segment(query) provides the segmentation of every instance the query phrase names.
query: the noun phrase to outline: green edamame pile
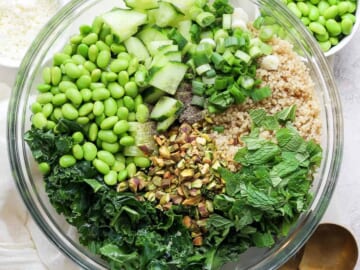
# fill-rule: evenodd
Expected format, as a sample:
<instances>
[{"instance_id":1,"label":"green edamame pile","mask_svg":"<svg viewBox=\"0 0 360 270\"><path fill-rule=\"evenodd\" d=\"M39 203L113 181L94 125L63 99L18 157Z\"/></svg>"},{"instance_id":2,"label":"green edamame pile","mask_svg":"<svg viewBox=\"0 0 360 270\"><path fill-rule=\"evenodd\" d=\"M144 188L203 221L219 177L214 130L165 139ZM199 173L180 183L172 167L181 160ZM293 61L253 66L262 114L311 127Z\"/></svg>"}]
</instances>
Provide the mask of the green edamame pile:
<instances>
[{"instance_id":1,"label":"green edamame pile","mask_svg":"<svg viewBox=\"0 0 360 270\"><path fill-rule=\"evenodd\" d=\"M135 129L148 121L149 117L149 108L144 103L140 94L141 88L145 83L146 69L142 69L138 59L126 52L126 48L122 44L115 42L110 30L102 21L95 19L92 25L84 25L80 27L80 33L72 37L61 53L56 53L53 58L53 66L44 68L42 72L43 82L36 87L40 93L31 107L33 115L31 120L34 127L39 129L52 130L55 134L60 132L58 125L62 120L75 122L82 130L73 132L72 137L72 150L60 157L59 165L64 168L70 167L82 160L90 161L99 173L103 175L105 184L112 186L135 175L138 169L150 167L150 160L146 157L140 155L141 151L135 151L136 154L126 155L122 153L137 147L137 142L131 127L135 122ZM49 163L41 162L38 169L45 174L51 170Z\"/></svg>"},{"instance_id":2,"label":"green edamame pile","mask_svg":"<svg viewBox=\"0 0 360 270\"><path fill-rule=\"evenodd\" d=\"M350 34L355 23L356 17L354 16L357 6L357 2L353 0L312 0L308 1L296 0L282 0L292 12L298 17L314 36L318 42L321 48L324 52L328 51L333 46L337 45L341 40L341 39Z\"/></svg>"}]
</instances>

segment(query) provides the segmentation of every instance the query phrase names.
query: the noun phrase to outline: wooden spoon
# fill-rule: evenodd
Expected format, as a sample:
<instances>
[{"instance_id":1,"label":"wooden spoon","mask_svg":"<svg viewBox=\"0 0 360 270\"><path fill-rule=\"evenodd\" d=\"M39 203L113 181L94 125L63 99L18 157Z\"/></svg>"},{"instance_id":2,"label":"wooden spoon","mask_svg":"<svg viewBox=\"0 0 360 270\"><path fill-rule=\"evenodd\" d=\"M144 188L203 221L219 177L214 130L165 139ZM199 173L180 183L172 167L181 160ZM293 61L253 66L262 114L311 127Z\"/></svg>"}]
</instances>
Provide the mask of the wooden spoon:
<instances>
[{"instance_id":1,"label":"wooden spoon","mask_svg":"<svg viewBox=\"0 0 360 270\"><path fill-rule=\"evenodd\" d=\"M283 266L278 269L281 270L353 270L356 264L358 257L358 247L353 235L344 227L334 224L320 224L319 226L304 247L302 258L300 252L291 259Z\"/></svg>"}]
</instances>

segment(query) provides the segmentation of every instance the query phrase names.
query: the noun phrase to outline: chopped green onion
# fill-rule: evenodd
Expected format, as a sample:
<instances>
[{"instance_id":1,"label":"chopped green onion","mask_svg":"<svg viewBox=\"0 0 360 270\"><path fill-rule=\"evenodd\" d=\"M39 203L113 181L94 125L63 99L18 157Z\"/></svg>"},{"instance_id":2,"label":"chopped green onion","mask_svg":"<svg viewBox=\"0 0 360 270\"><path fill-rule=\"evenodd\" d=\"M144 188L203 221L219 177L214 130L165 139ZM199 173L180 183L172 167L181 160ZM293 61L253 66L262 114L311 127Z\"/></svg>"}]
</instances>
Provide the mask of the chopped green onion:
<instances>
[{"instance_id":1,"label":"chopped green onion","mask_svg":"<svg viewBox=\"0 0 360 270\"><path fill-rule=\"evenodd\" d=\"M207 38L214 39L213 32L211 31L205 31L200 34L201 39L205 39Z\"/></svg>"},{"instance_id":2,"label":"chopped green onion","mask_svg":"<svg viewBox=\"0 0 360 270\"><path fill-rule=\"evenodd\" d=\"M206 96L210 96L216 92L216 89L213 87L208 88L205 92Z\"/></svg>"},{"instance_id":3,"label":"chopped green onion","mask_svg":"<svg viewBox=\"0 0 360 270\"><path fill-rule=\"evenodd\" d=\"M205 52L203 52L195 51L194 55L193 56L194 63L197 67L202 65L210 63L209 62L209 60Z\"/></svg>"},{"instance_id":4,"label":"chopped green onion","mask_svg":"<svg viewBox=\"0 0 360 270\"><path fill-rule=\"evenodd\" d=\"M271 96L272 93L270 88L268 87L270 86L264 86L266 87L259 88L252 91L251 92L250 94L252 99L256 102L260 101L266 98Z\"/></svg>"},{"instance_id":5,"label":"chopped green onion","mask_svg":"<svg viewBox=\"0 0 360 270\"><path fill-rule=\"evenodd\" d=\"M262 52L264 55L268 55L272 53L272 46L268 44L264 43L262 43L261 45L260 43L260 48Z\"/></svg>"},{"instance_id":6,"label":"chopped green onion","mask_svg":"<svg viewBox=\"0 0 360 270\"><path fill-rule=\"evenodd\" d=\"M252 88L253 87L255 82L253 78L248 76L240 76L238 80L238 83L244 88L248 90Z\"/></svg>"},{"instance_id":7,"label":"chopped green onion","mask_svg":"<svg viewBox=\"0 0 360 270\"><path fill-rule=\"evenodd\" d=\"M219 133L223 133L225 128L223 127L225 126L214 126L213 129L214 131Z\"/></svg>"},{"instance_id":8,"label":"chopped green onion","mask_svg":"<svg viewBox=\"0 0 360 270\"><path fill-rule=\"evenodd\" d=\"M197 16L203 12L202 8L201 8L197 6L194 6L190 8L189 13L190 16L192 20L196 20Z\"/></svg>"},{"instance_id":9,"label":"chopped green onion","mask_svg":"<svg viewBox=\"0 0 360 270\"><path fill-rule=\"evenodd\" d=\"M174 28L169 31L168 36L171 40L175 41L175 42L179 47L180 51L181 50L186 46L187 42L186 38L178 31L177 32L176 28Z\"/></svg>"},{"instance_id":10,"label":"chopped green onion","mask_svg":"<svg viewBox=\"0 0 360 270\"><path fill-rule=\"evenodd\" d=\"M228 78L227 78L223 76L217 76L215 80L215 82L214 86L216 90L219 90L226 89L226 88L228 84Z\"/></svg>"},{"instance_id":11,"label":"chopped green onion","mask_svg":"<svg viewBox=\"0 0 360 270\"><path fill-rule=\"evenodd\" d=\"M204 83L196 80L193 80L192 83L192 93L196 95L201 96L203 95L205 91L205 87Z\"/></svg>"},{"instance_id":12,"label":"chopped green onion","mask_svg":"<svg viewBox=\"0 0 360 270\"><path fill-rule=\"evenodd\" d=\"M249 56L246 52L239 50L238 49L235 53L235 57L239 58L241 60L246 63L249 63L251 59L250 54Z\"/></svg>"},{"instance_id":13,"label":"chopped green onion","mask_svg":"<svg viewBox=\"0 0 360 270\"><path fill-rule=\"evenodd\" d=\"M259 35L260 40L265 41L269 41L274 35L274 31L272 27L270 26L265 26L261 27Z\"/></svg>"},{"instance_id":14,"label":"chopped green onion","mask_svg":"<svg viewBox=\"0 0 360 270\"><path fill-rule=\"evenodd\" d=\"M262 51L258 46L255 46L251 47L249 51L249 55L253 58L255 58L261 55L262 55Z\"/></svg>"},{"instance_id":15,"label":"chopped green onion","mask_svg":"<svg viewBox=\"0 0 360 270\"><path fill-rule=\"evenodd\" d=\"M256 29L260 29L260 28L264 23L265 19L264 21L264 17L260 16L259 17L258 16L254 22L253 21L253 25Z\"/></svg>"},{"instance_id":16,"label":"chopped green onion","mask_svg":"<svg viewBox=\"0 0 360 270\"><path fill-rule=\"evenodd\" d=\"M219 108L218 110L215 106L211 105L208 105L207 108L208 112L211 113L215 113L219 112Z\"/></svg>"},{"instance_id":17,"label":"chopped green onion","mask_svg":"<svg viewBox=\"0 0 360 270\"><path fill-rule=\"evenodd\" d=\"M192 24L190 30L191 37L192 39L195 43L199 43L200 39L200 29L198 25L196 24Z\"/></svg>"},{"instance_id":18,"label":"chopped green onion","mask_svg":"<svg viewBox=\"0 0 360 270\"><path fill-rule=\"evenodd\" d=\"M227 31L223 29L220 29L216 31L214 35L214 39L217 43L219 39L222 38L224 39L229 36L228 32Z\"/></svg>"},{"instance_id":19,"label":"chopped green onion","mask_svg":"<svg viewBox=\"0 0 360 270\"><path fill-rule=\"evenodd\" d=\"M225 48L234 47L238 47L240 45L239 42L238 38L234 36L229 36L231 37L226 37L224 41Z\"/></svg>"},{"instance_id":20,"label":"chopped green onion","mask_svg":"<svg viewBox=\"0 0 360 270\"><path fill-rule=\"evenodd\" d=\"M214 69L210 69L210 70L206 72L205 76L211 78L216 76L216 71Z\"/></svg>"},{"instance_id":21,"label":"chopped green onion","mask_svg":"<svg viewBox=\"0 0 360 270\"><path fill-rule=\"evenodd\" d=\"M232 65L233 65L235 58L233 54L232 54L230 50L226 50L223 55L224 60L231 66Z\"/></svg>"},{"instance_id":22,"label":"chopped green onion","mask_svg":"<svg viewBox=\"0 0 360 270\"><path fill-rule=\"evenodd\" d=\"M214 22L215 21L215 17L212 13L208 12L203 12L198 15L197 16L195 21L202 27L204 27L208 26Z\"/></svg>"},{"instance_id":23,"label":"chopped green onion","mask_svg":"<svg viewBox=\"0 0 360 270\"><path fill-rule=\"evenodd\" d=\"M223 14L222 23L222 28L227 30L232 28L232 14Z\"/></svg>"},{"instance_id":24,"label":"chopped green onion","mask_svg":"<svg viewBox=\"0 0 360 270\"><path fill-rule=\"evenodd\" d=\"M211 77L203 76L202 79L203 83L207 85L214 85L215 81L215 77Z\"/></svg>"},{"instance_id":25,"label":"chopped green onion","mask_svg":"<svg viewBox=\"0 0 360 270\"><path fill-rule=\"evenodd\" d=\"M222 67L224 63L225 60L224 59L219 53L215 52L214 52L211 57L211 60L214 64L216 69L218 69Z\"/></svg>"},{"instance_id":26,"label":"chopped green onion","mask_svg":"<svg viewBox=\"0 0 360 270\"><path fill-rule=\"evenodd\" d=\"M224 65L221 69L222 72L227 73L231 72L232 71L232 67L227 65Z\"/></svg>"},{"instance_id":27,"label":"chopped green onion","mask_svg":"<svg viewBox=\"0 0 360 270\"><path fill-rule=\"evenodd\" d=\"M211 68L212 67L208 64L204 64L202 65L197 67L196 70L197 74L201 75L206 72L210 70Z\"/></svg>"},{"instance_id":28,"label":"chopped green onion","mask_svg":"<svg viewBox=\"0 0 360 270\"><path fill-rule=\"evenodd\" d=\"M205 98L201 96L193 95L191 102L191 106L192 105L198 106L203 108L205 103Z\"/></svg>"},{"instance_id":29,"label":"chopped green onion","mask_svg":"<svg viewBox=\"0 0 360 270\"><path fill-rule=\"evenodd\" d=\"M218 92L216 92L210 96L209 100L208 98L209 103L219 108L224 109L225 109L234 103L234 99L230 93L229 91L224 91L220 93Z\"/></svg>"},{"instance_id":30,"label":"chopped green onion","mask_svg":"<svg viewBox=\"0 0 360 270\"><path fill-rule=\"evenodd\" d=\"M216 51L219 53L224 53L226 49L225 46L224 42L224 38L219 38L216 45Z\"/></svg>"},{"instance_id":31,"label":"chopped green onion","mask_svg":"<svg viewBox=\"0 0 360 270\"><path fill-rule=\"evenodd\" d=\"M244 102L246 98L246 95L240 90L236 84L233 84L230 88L229 86L229 91L233 97L234 99L236 104L240 104Z\"/></svg>"}]
</instances>

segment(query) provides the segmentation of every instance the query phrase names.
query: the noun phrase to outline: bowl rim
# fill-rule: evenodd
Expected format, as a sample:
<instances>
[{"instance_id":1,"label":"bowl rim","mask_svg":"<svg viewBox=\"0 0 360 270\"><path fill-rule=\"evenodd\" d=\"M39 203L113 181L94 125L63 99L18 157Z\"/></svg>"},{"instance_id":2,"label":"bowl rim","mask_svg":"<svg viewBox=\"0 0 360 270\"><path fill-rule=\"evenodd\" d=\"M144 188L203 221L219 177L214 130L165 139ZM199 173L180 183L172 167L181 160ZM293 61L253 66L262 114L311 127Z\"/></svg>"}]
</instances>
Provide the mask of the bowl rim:
<instances>
[{"instance_id":1,"label":"bowl rim","mask_svg":"<svg viewBox=\"0 0 360 270\"><path fill-rule=\"evenodd\" d=\"M24 181L24 173L21 167L27 164L20 161L23 148L23 131L22 112L19 112L19 106L25 110L25 100L19 99L25 81L32 78L24 78L23 74L31 74L35 69L31 64L36 56L37 49L44 44L46 36L52 31L53 27L59 27L57 23L70 14L74 15L79 7L83 7L95 4L95 0L90 1L84 0L74 0L64 7L48 24L48 28L43 28L22 62L13 91L9 106L7 139L9 143L8 151L13 174L18 190L30 213L39 227L51 241L65 254L85 269L104 269L105 264L84 249L76 245L63 235L59 235L59 230L51 217L44 217L46 210L40 202L34 200L38 195L33 186L30 190ZM297 34L306 38L309 52L313 53L311 60L317 64L317 71L322 73L322 85L327 85L329 92L323 93L331 102L325 108L327 113L331 115L329 128L334 132L330 138L335 143L327 145L327 150L331 157L326 159L326 163L323 167L327 181L322 181L321 193L317 194L322 198L321 203L309 211L306 216L298 221L298 225L282 244L283 248L274 253L267 256L268 262L261 261L256 267L250 265L248 269L274 269L297 252L301 245L305 243L320 221L325 211L335 187L342 158L343 146L343 127L340 98L328 63L323 53L310 33L286 7L276 0L257 0L258 4L264 3L287 15L287 20L295 27ZM275 259L279 260L276 266L272 265ZM299 231L305 232L299 236ZM301 223L304 226L299 229ZM44 218L47 223L43 224ZM69 250L69 243L72 245Z\"/></svg>"}]
</instances>

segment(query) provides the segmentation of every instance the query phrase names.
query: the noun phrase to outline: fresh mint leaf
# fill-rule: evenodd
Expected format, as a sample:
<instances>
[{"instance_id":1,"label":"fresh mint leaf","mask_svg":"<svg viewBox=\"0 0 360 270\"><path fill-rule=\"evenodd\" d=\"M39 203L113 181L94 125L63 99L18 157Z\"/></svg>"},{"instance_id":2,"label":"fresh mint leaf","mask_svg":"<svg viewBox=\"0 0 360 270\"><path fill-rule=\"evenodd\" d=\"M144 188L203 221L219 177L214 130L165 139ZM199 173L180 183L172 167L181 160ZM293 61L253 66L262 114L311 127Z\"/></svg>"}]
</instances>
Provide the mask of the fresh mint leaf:
<instances>
[{"instance_id":1,"label":"fresh mint leaf","mask_svg":"<svg viewBox=\"0 0 360 270\"><path fill-rule=\"evenodd\" d=\"M258 233L258 232L254 234L252 238L253 238L254 244L255 242L256 247L262 248L267 247L271 247L275 242L273 236L269 233Z\"/></svg>"}]
</instances>

